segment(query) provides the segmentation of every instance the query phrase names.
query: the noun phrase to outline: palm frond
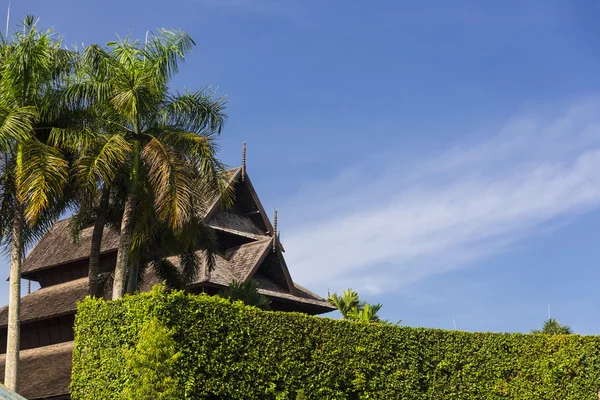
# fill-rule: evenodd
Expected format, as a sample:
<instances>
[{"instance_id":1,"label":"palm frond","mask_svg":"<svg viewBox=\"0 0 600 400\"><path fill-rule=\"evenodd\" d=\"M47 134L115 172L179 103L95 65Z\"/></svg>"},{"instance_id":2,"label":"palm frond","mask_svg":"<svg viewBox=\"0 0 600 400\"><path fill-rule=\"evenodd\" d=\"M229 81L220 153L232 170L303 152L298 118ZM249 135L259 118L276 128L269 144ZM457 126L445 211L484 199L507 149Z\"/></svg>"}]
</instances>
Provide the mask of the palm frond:
<instances>
[{"instance_id":1,"label":"palm frond","mask_svg":"<svg viewBox=\"0 0 600 400\"><path fill-rule=\"evenodd\" d=\"M112 135L99 135L92 147L88 149L87 153L78 159L76 163L76 171L80 185L89 190L96 187L99 183L103 182L110 186L113 183L117 175L121 170L131 150L131 145L121 134L114 134Z\"/></svg>"},{"instance_id":2,"label":"palm frond","mask_svg":"<svg viewBox=\"0 0 600 400\"><path fill-rule=\"evenodd\" d=\"M89 226L92 219L91 207L80 207L78 211L72 215L69 221L69 231L71 238L72 242L76 244L79 243L79 234L85 227Z\"/></svg>"},{"instance_id":3,"label":"palm frond","mask_svg":"<svg viewBox=\"0 0 600 400\"><path fill-rule=\"evenodd\" d=\"M231 206L233 202L233 189L230 184L226 168L217 156L218 147L212 137L204 136L182 131L167 127L160 127L155 131L151 131L150 135L156 138L186 159L193 171L195 193L194 197L202 201L197 203L197 207L205 207L213 200L219 198L223 208Z\"/></svg>"},{"instance_id":4,"label":"palm frond","mask_svg":"<svg viewBox=\"0 0 600 400\"><path fill-rule=\"evenodd\" d=\"M182 31L176 30L159 29L159 34L151 36L143 49L144 61L152 68L155 79L161 82L167 82L172 76L178 72L178 64L185 60L186 54L190 52L195 43L188 34Z\"/></svg>"},{"instance_id":5,"label":"palm frond","mask_svg":"<svg viewBox=\"0 0 600 400\"><path fill-rule=\"evenodd\" d=\"M163 259L154 260L148 263L148 267L153 270L157 277L166 284L167 287L173 289L185 289L185 282L180 272L176 266L166 258L161 258Z\"/></svg>"},{"instance_id":6,"label":"palm frond","mask_svg":"<svg viewBox=\"0 0 600 400\"><path fill-rule=\"evenodd\" d=\"M142 158L147 168L148 178L155 195L155 207L158 219L168 224L175 231L180 230L193 214L192 207L193 181L190 169L182 159L173 150L156 139L152 139L143 147Z\"/></svg>"},{"instance_id":7,"label":"palm frond","mask_svg":"<svg viewBox=\"0 0 600 400\"><path fill-rule=\"evenodd\" d=\"M44 210L49 208L54 198L59 200L62 196L62 192L69 178L68 164L60 152L56 149L39 142L36 138L23 142L22 146L23 161L17 171L18 195L23 204L25 204L25 215L28 220L35 221L41 215Z\"/></svg>"},{"instance_id":8,"label":"palm frond","mask_svg":"<svg viewBox=\"0 0 600 400\"><path fill-rule=\"evenodd\" d=\"M235 301L242 301L244 304L252 306L265 310L269 310L270 308L271 300L267 297L259 293L258 290L259 285L257 281L251 279L244 282L236 281L231 282L228 286L220 292L220 296Z\"/></svg>"},{"instance_id":9,"label":"palm frond","mask_svg":"<svg viewBox=\"0 0 600 400\"><path fill-rule=\"evenodd\" d=\"M327 301L338 309L344 318L349 318L350 312L355 309L360 309L363 304L360 300L358 293L350 288L345 290L341 297L336 293L330 294L327 299Z\"/></svg>"},{"instance_id":10,"label":"palm frond","mask_svg":"<svg viewBox=\"0 0 600 400\"><path fill-rule=\"evenodd\" d=\"M178 256L181 269L181 273L184 283L187 285L194 283L198 277L198 274L201 267L202 261L195 251L189 251Z\"/></svg>"},{"instance_id":11,"label":"palm frond","mask_svg":"<svg viewBox=\"0 0 600 400\"><path fill-rule=\"evenodd\" d=\"M29 106L12 108L2 104L2 99L0 99L0 149L4 152L8 152L16 141L24 141L29 139L33 130L33 123L37 117L37 112L35 107Z\"/></svg>"},{"instance_id":12,"label":"palm frond","mask_svg":"<svg viewBox=\"0 0 600 400\"><path fill-rule=\"evenodd\" d=\"M215 134L220 134L228 116L224 112L227 102L226 96L218 96L215 92L206 88L195 91L185 91L183 94L178 92L173 95L168 95L164 106L159 115L161 125L167 125L178 128L185 131L208 136Z\"/></svg>"},{"instance_id":13,"label":"palm frond","mask_svg":"<svg viewBox=\"0 0 600 400\"><path fill-rule=\"evenodd\" d=\"M368 322L380 322L380 319L377 313L381 308L383 306L380 304L373 304L365 303L362 307L358 308L354 308L350 310L348 314L348 318L355 321Z\"/></svg>"},{"instance_id":14,"label":"palm frond","mask_svg":"<svg viewBox=\"0 0 600 400\"><path fill-rule=\"evenodd\" d=\"M535 329L531 331L531 333L538 334L549 334L553 335L558 334L572 334L573 332L571 328L567 325L562 325L558 320L553 318L549 318L549 319L545 321L542 329L540 330Z\"/></svg>"}]
</instances>

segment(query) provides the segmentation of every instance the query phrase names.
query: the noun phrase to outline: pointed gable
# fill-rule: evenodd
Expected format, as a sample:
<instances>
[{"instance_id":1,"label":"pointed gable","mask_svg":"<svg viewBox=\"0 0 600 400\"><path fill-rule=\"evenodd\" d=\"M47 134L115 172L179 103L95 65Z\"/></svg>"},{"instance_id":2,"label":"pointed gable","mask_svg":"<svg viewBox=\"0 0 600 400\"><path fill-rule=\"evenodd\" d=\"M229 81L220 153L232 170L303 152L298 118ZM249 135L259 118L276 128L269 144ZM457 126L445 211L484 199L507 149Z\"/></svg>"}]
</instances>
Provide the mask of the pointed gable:
<instances>
[{"instance_id":1,"label":"pointed gable","mask_svg":"<svg viewBox=\"0 0 600 400\"><path fill-rule=\"evenodd\" d=\"M231 269L238 281L245 281L249 279L251 275L258 265L262 264L271 247L272 239L262 239L264 240L254 242L231 249L226 252L226 257L231 265Z\"/></svg>"},{"instance_id":2,"label":"pointed gable","mask_svg":"<svg viewBox=\"0 0 600 400\"><path fill-rule=\"evenodd\" d=\"M249 178L246 175L242 181L241 176L241 170L237 168L236 172L231 175L230 182L235 193L234 204L226 210L221 210L220 205L218 200L214 202L206 214L206 218L210 226L215 229L250 237L257 239L261 237L272 235L273 228L263 207L255 191Z\"/></svg>"},{"instance_id":3,"label":"pointed gable","mask_svg":"<svg viewBox=\"0 0 600 400\"><path fill-rule=\"evenodd\" d=\"M254 270L250 273L247 279L256 279L259 283L263 282L265 286L275 286L284 291L291 294L295 294L295 287L281 251L277 248L273 249L271 241L271 248L262 262L255 266Z\"/></svg>"}]
</instances>

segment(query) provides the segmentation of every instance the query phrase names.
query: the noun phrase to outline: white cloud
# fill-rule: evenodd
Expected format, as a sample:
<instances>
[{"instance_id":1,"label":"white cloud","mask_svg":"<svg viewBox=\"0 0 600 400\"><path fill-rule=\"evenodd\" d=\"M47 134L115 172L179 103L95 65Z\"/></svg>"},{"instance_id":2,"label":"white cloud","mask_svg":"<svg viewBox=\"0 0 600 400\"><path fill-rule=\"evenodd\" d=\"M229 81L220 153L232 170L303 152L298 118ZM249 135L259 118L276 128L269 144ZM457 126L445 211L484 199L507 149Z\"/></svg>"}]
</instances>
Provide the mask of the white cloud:
<instances>
[{"instance_id":1,"label":"white cloud","mask_svg":"<svg viewBox=\"0 0 600 400\"><path fill-rule=\"evenodd\" d=\"M302 189L284 209L285 215L292 216L285 237L287 256L295 280L322 291L327 289L338 290L349 286L371 292L387 291L444 272L465 266L476 260L507 249L525 236L534 235L542 228L559 219L588 211L600 206L600 100L586 99L566 107L540 110L512 119L494 133L479 133L479 140L457 146L438 156L401 171L393 163L381 176L369 176L358 167L343 173L335 181L315 183Z\"/></svg>"}]
</instances>

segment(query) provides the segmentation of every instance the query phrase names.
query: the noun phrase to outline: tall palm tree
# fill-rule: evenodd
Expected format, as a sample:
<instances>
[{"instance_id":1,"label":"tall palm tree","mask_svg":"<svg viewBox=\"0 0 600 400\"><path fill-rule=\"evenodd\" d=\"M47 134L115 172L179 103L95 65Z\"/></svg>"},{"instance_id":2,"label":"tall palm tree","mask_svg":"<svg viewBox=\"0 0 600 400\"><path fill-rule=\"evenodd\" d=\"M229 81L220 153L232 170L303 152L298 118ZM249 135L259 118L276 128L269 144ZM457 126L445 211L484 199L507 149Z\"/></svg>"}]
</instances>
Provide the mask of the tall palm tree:
<instances>
[{"instance_id":1,"label":"tall palm tree","mask_svg":"<svg viewBox=\"0 0 600 400\"><path fill-rule=\"evenodd\" d=\"M5 384L10 390L18 391L18 381L20 314L20 289L21 267L24 248L28 240L33 238L32 232L38 232L49 224L65 205L56 200L64 198L63 189L68 179L68 162L60 151L52 145L58 135L64 134L68 117L56 101L56 93L66 76L70 73L72 65L70 52L60 48L60 41L51 30L42 31L37 28L37 21L32 16L28 16L10 39L3 37L0 53L0 149L4 154L2 180L2 223L1 230L5 243L10 245L10 282L7 351L5 371Z\"/></svg>"},{"instance_id":2,"label":"tall palm tree","mask_svg":"<svg viewBox=\"0 0 600 400\"><path fill-rule=\"evenodd\" d=\"M219 134L226 119L224 112L225 99L208 90L189 91L173 94L169 92L169 81L194 44L188 35L180 31L160 30L158 35L151 35L145 43L126 39L108 44L108 50L92 45L85 50L85 68L80 80L69 89L72 101L94 103L101 111L102 123L108 135L120 137L129 144L123 170L126 176L126 196L123 201L123 210L113 288L113 299L121 297L124 291L128 267L132 280L139 276L138 263L131 263L130 257L135 226L139 222L135 216L144 181L147 191L152 194L154 211L158 219L176 233L182 231L190 218L201 214L196 196L202 192L204 198L224 192L223 166L216 158L216 147L212 136ZM101 160L93 166L105 182L111 182L109 174L116 171L110 163Z\"/></svg>"}]
</instances>

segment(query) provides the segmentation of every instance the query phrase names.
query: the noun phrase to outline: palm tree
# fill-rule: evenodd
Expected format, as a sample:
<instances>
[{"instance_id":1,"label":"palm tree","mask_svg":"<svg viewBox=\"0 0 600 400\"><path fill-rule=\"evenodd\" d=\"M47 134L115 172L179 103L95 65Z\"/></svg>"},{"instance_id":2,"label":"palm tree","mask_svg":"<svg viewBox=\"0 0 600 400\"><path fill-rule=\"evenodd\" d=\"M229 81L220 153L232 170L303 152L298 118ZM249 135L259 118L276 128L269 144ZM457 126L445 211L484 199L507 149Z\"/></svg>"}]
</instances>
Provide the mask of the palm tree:
<instances>
[{"instance_id":1,"label":"palm tree","mask_svg":"<svg viewBox=\"0 0 600 400\"><path fill-rule=\"evenodd\" d=\"M108 44L108 51L93 45L85 50L83 67L79 74L79 80L69 87L71 101L97 105L106 134L112 137L117 136L128 142L126 159L123 166L118 168L126 180L126 196L123 201L119 241L113 288L113 299L121 297L124 291L128 267L130 279L135 280L139 274L138 263L130 263L133 234L137 223L136 210L143 188L154 199L153 208L157 218L175 232L180 232L192 217L202 214L198 208L201 204L194 199L202 192L204 198L217 195L226 190L223 177L224 168L215 156L217 150L212 137L219 133L226 119L224 112L225 99L208 90L170 94L168 82L195 42L184 32L160 30L158 35L151 35L145 43L126 39ZM104 182L111 182L111 175L119 175L110 163L99 159L94 166L94 176L100 176Z\"/></svg>"},{"instance_id":2,"label":"palm tree","mask_svg":"<svg viewBox=\"0 0 600 400\"><path fill-rule=\"evenodd\" d=\"M342 315L344 319L356 321L371 322L377 322L390 323L385 320L381 320L377 313L382 308L382 304L372 304L361 301L358 293L350 288L345 290L341 297L335 293L329 295L327 301L338 309Z\"/></svg>"},{"instance_id":3,"label":"palm tree","mask_svg":"<svg viewBox=\"0 0 600 400\"><path fill-rule=\"evenodd\" d=\"M373 305L365 303L362 308L355 308L351 310L348 315L348 319L356 321L369 322L383 322L377 314L377 312L381 309L382 305L378 303Z\"/></svg>"},{"instance_id":4,"label":"palm tree","mask_svg":"<svg viewBox=\"0 0 600 400\"><path fill-rule=\"evenodd\" d=\"M68 162L60 151L51 144L64 133L68 117L55 98L65 76L70 73L72 65L70 52L60 48L60 41L51 30L41 31L36 28L37 20L29 15L11 38L2 38L0 53L0 149L4 155L2 170L1 231L6 244L10 246L10 282L7 351L5 371L5 383L10 390L18 391L18 385L21 265L25 244L45 228L65 206L59 201L64 199L63 189L68 179Z\"/></svg>"},{"instance_id":5,"label":"palm tree","mask_svg":"<svg viewBox=\"0 0 600 400\"><path fill-rule=\"evenodd\" d=\"M340 296L335 293L329 295L327 301L338 309L342 315L344 319L349 319L352 310L359 309L363 307L364 303L360 301L358 293L359 292L353 291L350 287L343 292L342 296Z\"/></svg>"},{"instance_id":6,"label":"palm tree","mask_svg":"<svg viewBox=\"0 0 600 400\"><path fill-rule=\"evenodd\" d=\"M271 301L268 297L263 295L258 292L258 282L252 279L251 279L244 282L234 281L229 284L227 288L222 290L220 294L221 297L227 298L233 301L241 300L244 304L252 306L265 310L269 310L270 308Z\"/></svg>"},{"instance_id":7,"label":"palm tree","mask_svg":"<svg viewBox=\"0 0 600 400\"><path fill-rule=\"evenodd\" d=\"M569 326L560 324L559 321L553 318L549 318L549 319L545 321L542 330L535 329L530 332L536 334L553 334L551 335L560 334L572 334L573 332Z\"/></svg>"}]
</instances>

